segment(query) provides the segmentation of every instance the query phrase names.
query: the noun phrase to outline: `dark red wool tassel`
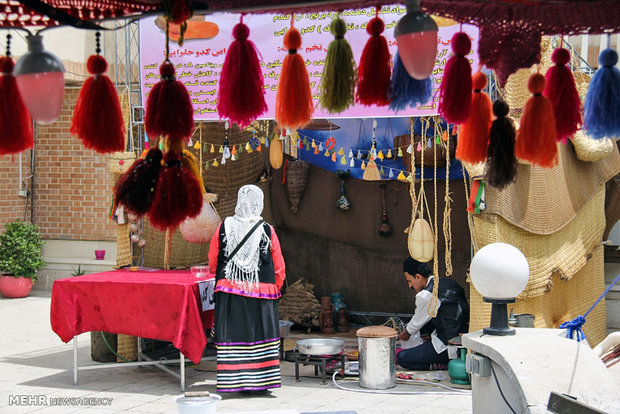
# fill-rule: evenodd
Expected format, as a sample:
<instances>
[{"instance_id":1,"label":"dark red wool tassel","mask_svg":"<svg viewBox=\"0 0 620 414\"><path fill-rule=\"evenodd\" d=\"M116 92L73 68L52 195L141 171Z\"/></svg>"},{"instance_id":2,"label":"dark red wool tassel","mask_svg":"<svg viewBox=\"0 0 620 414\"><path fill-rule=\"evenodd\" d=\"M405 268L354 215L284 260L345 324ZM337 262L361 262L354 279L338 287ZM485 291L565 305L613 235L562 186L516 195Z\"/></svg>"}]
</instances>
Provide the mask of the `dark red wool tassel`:
<instances>
[{"instance_id":1,"label":"dark red wool tassel","mask_svg":"<svg viewBox=\"0 0 620 414\"><path fill-rule=\"evenodd\" d=\"M487 84L487 78L482 72L477 72L472 79L473 95L472 93L470 115L466 122L461 126L458 137L456 153L456 158L469 163L476 163L483 162L487 156L488 138L489 128L491 124L492 116L492 104L490 98L483 90Z\"/></svg>"},{"instance_id":2,"label":"dark red wool tassel","mask_svg":"<svg viewBox=\"0 0 620 414\"><path fill-rule=\"evenodd\" d=\"M117 182L114 188L115 199L117 203L124 206L128 211L133 213L138 216L143 216L151 207L162 166L161 162L163 155L161 151L156 147L149 150L144 158L137 159L130 168Z\"/></svg>"},{"instance_id":3,"label":"dark red wool tassel","mask_svg":"<svg viewBox=\"0 0 620 414\"><path fill-rule=\"evenodd\" d=\"M192 103L186 88L183 83L175 79L175 71L174 67L170 61L166 60L160 67L161 80L153 87L148 96L146 108L145 121L145 128L147 133L151 138L155 139L159 136L164 136L173 139L184 139L192 135L193 127L193 110Z\"/></svg>"},{"instance_id":4,"label":"dark red wool tassel","mask_svg":"<svg viewBox=\"0 0 620 414\"><path fill-rule=\"evenodd\" d=\"M581 126L582 122L582 105L571 70L566 64L570 61L570 51L561 47L553 51L551 58L555 65L549 68L546 74L546 87L543 93L551 102L553 106L556 124L557 139L563 143L567 142Z\"/></svg>"},{"instance_id":5,"label":"dark red wool tassel","mask_svg":"<svg viewBox=\"0 0 620 414\"><path fill-rule=\"evenodd\" d=\"M488 157L486 162L485 175L484 181L489 185L500 190L515 180L517 171L517 161L515 155L515 141L516 133L512 119L508 118L509 107L507 103L501 100L498 100L493 103L493 113L497 117L492 123L489 133L489 140Z\"/></svg>"},{"instance_id":6,"label":"dark red wool tassel","mask_svg":"<svg viewBox=\"0 0 620 414\"><path fill-rule=\"evenodd\" d=\"M101 153L120 151L125 150L125 128L120 104L116 90L112 82L104 73L107 69L107 63L104 57L99 55L91 55L87 62L87 69L92 76L85 81L79 95L75 108L70 132L82 140L84 146Z\"/></svg>"},{"instance_id":7,"label":"dark red wool tassel","mask_svg":"<svg viewBox=\"0 0 620 414\"><path fill-rule=\"evenodd\" d=\"M220 78L217 109L221 118L227 118L236 123L242 128L246 126L267 110L267 105L265 101L264 81L256 48L253 42L248 40L249 28L242 21L233 28L233 35L235 39L230 45L224 62Z\"/></svg>"},{"instance_id":8,"label":"dark red wool tassel","mask_svg":"<svg viewBox=\"0 0 620 414\"><path fill-rule=\"evenodd\" d=\"M472 89L471 66L466 56L471 51L471 41L466 33L459 32L454 34L451 40L451 46L454 54L445 65L443 78L439 90L439 113L448 123L460 124L465 122L469 116L470 110Z\"/></svg>"},{"instance_id":9,"label":"dark red wool tassel","mask_svg":"<svg viewBox=\"0 0 620 414\"><path fill-rule=\"evenodd\" d=\"M535 73L529 77L527 86L529 91L533 94L526 102L521 119L515 149L516 156L521 159L542 167L552 167L557 164L557 154L555 117L553 111L553 107L549 99L542 95L545 85L545 77L539 73Z\"/></svg>"},{"instance_id":10,"label":"dark red wool tassel","mask_svg":"<svg viewBox=\"0 0 620 414\"><path fill-rule=\"evenodd\" d=\"M159 230L174 229L180 225L187 217L192 218L196 216L200 213L202 206L202 194L199 182L187 169L182 166L181 155L178 151L169 151L164 156L164 168L160 175L151 209L149 211L148 216L153 226Z\"/></svg>"},{"instance_id":11,"label":"dark red wool tassel","mask_svg":"<svg viewBox=\"0 0 620 414\"><path fill-rule=\"evenodd\" d=\"M391 77L391 62L390 55L386 38L382 34L385 27L384 23L380 18L374 17L367 25L366 30L371 36L364 47L359 65L358 82L356 97L357 102L367 106L373 105L382 106L388 105L390 101L388 94Z\"/></svg>"},{"instance_id":12,"label":"dark red wool tassel","mask_svg":"<svg viewBox=\"0 0 620 414\"><path fill-rule=\"evenodd\" d=\"M18 90L15 78L12 74L14 63L10 56L0 57L0 155L19 153L25 150L33 147L33 137L32 122L28 111L23 102Z\"/></svg>"}]
</instances>

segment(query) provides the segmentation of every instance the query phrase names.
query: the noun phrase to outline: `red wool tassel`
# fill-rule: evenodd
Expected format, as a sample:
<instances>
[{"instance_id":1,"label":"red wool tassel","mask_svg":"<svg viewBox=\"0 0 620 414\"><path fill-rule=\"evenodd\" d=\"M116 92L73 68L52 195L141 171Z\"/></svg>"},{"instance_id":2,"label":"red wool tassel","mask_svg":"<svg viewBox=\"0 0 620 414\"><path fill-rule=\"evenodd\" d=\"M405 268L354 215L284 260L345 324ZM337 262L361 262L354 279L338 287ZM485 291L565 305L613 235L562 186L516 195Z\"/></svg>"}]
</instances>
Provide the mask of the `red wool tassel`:
<instances>
[{"instance_id":1,"label":"red wool tassel","mask_svg":"<svg viewBox=\"0 0 620 414\"><path fill-rule=\"evenodd\" d=\"M582 122L582 105L571 70L566 64L570 61L570 54L569 50L562 48L557 48L552 54L551 58L555 65L549 68L546 74L546 87L543 93L552 102L556 123L557 139L563 143L567 142L581 126Z\"/></svg>"},{"instance_id":2,"label":"red wool tassel","mask_svg":"<svg viewBox=\"0 0 620 414\"><path fill-rule=\"evenodd\" d=\"M484 161L487 156L489 129L492 119L492 104L490 98L483 90L487 84L487 78L482 72L477 72L472 78L473 93L471 99L471 104L470 115L466 122L461 126L457 141L456 158L469 163L478 163Z\"/></svg>"},{"instance_id":3,"label":"red wool tassel","mask_svg":"<svg viewBox=\"0 0 620 414\"><path fill-rule=\"evenodd\" d=\"M33 138L32 121L19 93L15 78L12 74L14 63L10 56L0 57L0 155L19 153L25 150L33 147Z\"/></svg>"},{"instance_id":4,"label":"red wool tassel","mask_svg":"<svg viewBox=\"0 0 620 414\"><path fill-rule=\"evenodd\" d=\"M466 33L459 32L454 34L451 40L451 46L454 54L448 61L445 66L443 78L439 90L439 113L447 122L457 124L463 123L468 119L470 111L472 89L471 68L469 61L465 56L471 51L471 41Z\"/></svg>"},{"instance_id":5,"label":"red wool tassel","mask_svg":"<svg viewBox=\"0 0 620 414\"><path fill-rule=\"evenodd\" d=\"M233 35L235 39L229 47L221 73L217 109L220 117L227 118L236 123L242 128L246 126L267 110L267 105L265 101L264 81L255 44L248 39L249 33L249 27L243 23L242 21L233 28Z\"/></svg>"},{"instance_id":6,"label":"red wool tassel","mask_svg":"<svg viewBox=\"0 0 620 414\"><path fill-rule=\"evenodd\" d=\"M164 169L159 175L159 179L155 193L153 203L148 215L152 225L159 230L174 229L180 225L187 217L191 218L195 217L200 213L202 206L202 194L199 182L187 169L182 166L181 155L178 151L169 151L164 156Z\"/></svg>"},{"instance_id":7,"label":"red wool tassel","mask_svg":"<svg viewBox=\"0 0 620 414\"><path fill-rule=\"evenodd\" d=\"M155 147L147 151L145 156L135 161L127 172L120 177L114 188L114 192L116 203L122 205L129 211L139 217L143 216L151 208L158 180L162 167L161 163L163 155L159 148Z\"/></svg>"},{"instance_id":8,"label":"red wool tassel","mask_svg":"<svg viewBox=\"0 0 620 414\"><path fill-rule=\"evenodd\" d=\"M156 138L159 136L166 136L171 139L183 139L191 136L193 129L193 110L192 103L186 88L183 83L175 79L175 71L174 67L170 61L166 60L160 67L161 80L153 87L148 96L147 101L145 119L145 128L148 135L152 138Z\"/></svg>"},{"instance_id":9,"label":"red wool tassel","mask_svg":"<svg viewBox=\"0 0 620 414\"><path fill-rule=\"evenodd\" d=\"M542 74L536 73L531 75L528 81L528 90L534 95L529 98L524 107L523 114L520 122L515 149L515 155L521 159L542 167L552 167L557 164L556 128L553 107L549 99L542 95L546 83L545 78Z\"/></svg>"},{"instance_id":10,"label":"red wool tassel","mask_svg":"<svg viewBox=\"0 0 620 414\"><path fill-rule=\"evenodd\" d=\"M371 36L364 47L359 65L358 80L358 85L356 97L357 102L367 106L373 105L384 106L389 104L388 91L390 86L391 72L391 61L387 41L382 34L385 26L383 21L379 18L375 16L368 24L366 30Z\"/></svg>"},{"instance_id":11,"label":"red wool tassel","mask_svg":"<svg viewBox=\"0 0 620 414\"><path fill-rule=\"evenodd\" d=\"M85 81L79 95L74 112L70 132L82 140L84 146L101 153L120 151L125 150L125 129L120 104L116 90L112 82L104 73L107 69L107 63L104 57L99 55L91 55L87 62L87 69L92 76Z\"/></svg>"},{"instance_id":12,"label":"red wool tassel","mask_svg":"<svg viewBox=\"0 0 620 414\"><path fill-rule=\"evenodd\" d=\"M307 70L303 58L296 52L301 46L301 35L297 29L291 26L284 36L284 45L289 51L283 62L276 99L275 118L280 128L287 128L296 129L307 124L311 119L314 108Z\"/></svg>"}]
</instances>

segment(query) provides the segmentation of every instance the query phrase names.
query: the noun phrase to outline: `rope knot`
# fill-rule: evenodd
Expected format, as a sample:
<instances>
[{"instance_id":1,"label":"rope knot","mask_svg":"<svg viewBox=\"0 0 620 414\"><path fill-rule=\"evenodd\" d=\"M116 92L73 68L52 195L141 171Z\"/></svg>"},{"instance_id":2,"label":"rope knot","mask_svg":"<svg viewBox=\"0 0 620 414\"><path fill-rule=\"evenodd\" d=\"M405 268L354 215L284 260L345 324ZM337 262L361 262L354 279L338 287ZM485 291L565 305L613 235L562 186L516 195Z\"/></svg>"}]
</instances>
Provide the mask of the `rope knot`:
<instances>
[{"instance_id":1,"label":"rope knot","mask_svg":"<svg viewBox=\"0 0 620 414\"><path fill-rule=\"evenodd\" d=\"M573 338L574 333L578 334L576 338L579 343L583 339L585 339L585 335L582 330L581 327L585 324L586 320L584 316L578 315L577 317L570 321L565 322L560 325L560 329L567 329L567 333L566 337L570 339L574 339Z\"/></svg>"}]
</instances>

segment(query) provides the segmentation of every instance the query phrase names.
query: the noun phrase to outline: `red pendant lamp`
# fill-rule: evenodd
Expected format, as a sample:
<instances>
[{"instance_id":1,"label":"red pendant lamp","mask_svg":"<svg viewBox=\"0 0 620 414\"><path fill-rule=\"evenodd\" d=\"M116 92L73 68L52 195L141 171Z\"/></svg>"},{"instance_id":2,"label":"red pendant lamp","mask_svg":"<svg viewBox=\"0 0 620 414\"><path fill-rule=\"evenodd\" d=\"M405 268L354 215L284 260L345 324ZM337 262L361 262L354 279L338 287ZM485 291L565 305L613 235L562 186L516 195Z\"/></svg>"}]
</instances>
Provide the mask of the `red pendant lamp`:
<instances>
[{"instance_id":1,"label":"red pendant lamp","mask_svg":"<svg viewBox=\"0 0 620 414\"><path fill-rule=\"evenodd\" d=\"M423 80L429 77L432 73L435 63L437 48L437 36L438 28L434 20L426 14L420 11L420 0L407 0L407 13L397 24L394 33L398 46L398 52L401 60L410 76L415 79L419 80Z\"/></svg>"}]
</instances>

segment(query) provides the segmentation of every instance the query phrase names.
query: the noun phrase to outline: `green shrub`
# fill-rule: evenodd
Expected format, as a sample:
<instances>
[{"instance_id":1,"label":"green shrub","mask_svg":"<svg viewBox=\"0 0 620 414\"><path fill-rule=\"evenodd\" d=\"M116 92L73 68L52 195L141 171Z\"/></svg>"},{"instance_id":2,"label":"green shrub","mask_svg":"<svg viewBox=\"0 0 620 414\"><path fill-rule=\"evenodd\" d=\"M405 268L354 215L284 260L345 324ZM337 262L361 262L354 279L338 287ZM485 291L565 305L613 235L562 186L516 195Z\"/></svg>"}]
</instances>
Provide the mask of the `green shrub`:
<instances>
[{"instance_id":1,"label":"green shrub","mask_svg":"<svg viewBox=\"0 0 620 414\"><path fill-rule=\"evenodd\" d=\"M32 223L18 221L5 224L5 231L0 237L0 272L6 275L30 277L36 280L36 275L38 270L45 265L42 256L42 248L44 243L37 225Z\"/></svg>"}]
</instances>

